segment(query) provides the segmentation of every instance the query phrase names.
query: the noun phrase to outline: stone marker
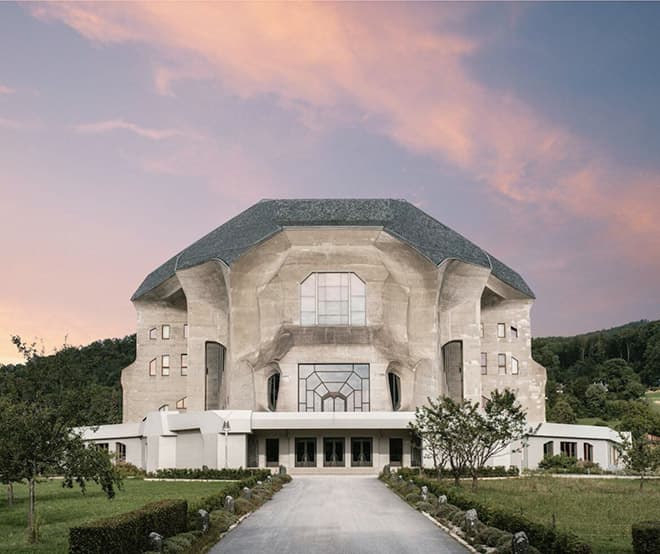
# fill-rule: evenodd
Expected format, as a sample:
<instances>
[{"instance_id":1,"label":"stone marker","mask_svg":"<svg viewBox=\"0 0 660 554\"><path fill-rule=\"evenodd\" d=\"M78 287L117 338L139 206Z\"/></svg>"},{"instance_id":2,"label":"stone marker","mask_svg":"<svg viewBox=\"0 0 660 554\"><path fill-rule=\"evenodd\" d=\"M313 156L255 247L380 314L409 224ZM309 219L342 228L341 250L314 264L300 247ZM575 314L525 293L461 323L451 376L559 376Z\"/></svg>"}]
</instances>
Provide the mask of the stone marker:
<instances>
[{"instance_id":1,"label":"stone marker","mask_svg":"<svg viewBox=\"0 0 660 554\"><path fill-rule=\"evenodd\" d=\"M421 489L421 495L423 500L426 501L428 500L428 486L424 485Z\"/></svg>"},{"instance_id":2,"label":"stone marker","mask_svg":"<svg viewBox=\"0 0 660 554\"><path fill-rule=\"evenodd\" d=\"M250 500L252 495L251 489L246 486L242 490L242 494L246 499Z\"/></svg>"},{"instance_id":3,"label":"stone marker","mask_svg":"<svg viewBox=\"0 0 660 554\"><path fill-rule=\"evenodd\" d=\"M260 486L264 483L261 481L257 481L256 485L259 486Z\"/></svg>"},{"instance_id":4,"label":"stone marker","mask_svg":"<svg viewBox=\"0 0 660 554\"><path fill-rule=\"evenodd\" d=\"M269 474L266 478L266 480L270 482L271 480L272 482L272 475Z\"/></svg>"},{"instance_id":5,"label":"stone marker","mask_svg":"<svg viewBox=\"0 0 660 554\"><path fill-rule=\"evenodd\" d=\"M198 513L200 517L201 525L201 529L203 533L207 533L209 528L209 514L206 510L202 509L198 509Z\"/></svg>"},{"instance_id":6,"label":"stone marker","mask_svg":"<svg viewBox=\"0 0 660 554\"><path fill-rule=\"evenodd\" d=\"M148 537L149 537L150 550L158 552L162 552L163 548L163 537L159 534L155 532L151 532Z\"/></svg>"},{"instance_id":7,"label":"stone marker","mask_svg":"<svg viewBox=\"0 0 660 554\"><path fill-rule=\"evenodd\" d=\"M512 540L512 554L528 554L529 550L529 541L527 535L522 531L521 531L514 534Z\"/></svg>"},{"instance_id":8,"label":"stone marker","mask_svg":"<svg viewBox=\"0 0 660 554\"><path fill-rule=\"evenodd\" d=\"M438 504L446 504L447 502L447 497L446 495L442 495L438 497Z\"/></svg>"},{"instance_id":9,"label":"stone marker","mask_svg":"<svg viewBox=\"0 0 660 554\"><path fill-rule=\"evenodd\" d=\"M235 504L234 499L232 496L228 495L225 497L224 506L225 510L229 511L230 513L234 513L235 511Z\"/></svg>"},{"instance_id":10,"label":"stone marker","mask_svg":"<svg viewBox=\"0 0 660 554\"><path fill-rule=\"evenodd\" d=\"M284 465L280 465L279 468L279 475L285 475L287 472L286 467Z\"/></svg>"},{"instance_id":11,"label":"stone marker","mask_svg":"<svg viewBox=\"0 0 660 554\"><path fill-rule=\"evenodd\" d=\"M475 528L478 521L478 515L476 509L468 509L465 514L465 518L466 532L470 533L474 531Z\"/></svg>"}]
</instances>

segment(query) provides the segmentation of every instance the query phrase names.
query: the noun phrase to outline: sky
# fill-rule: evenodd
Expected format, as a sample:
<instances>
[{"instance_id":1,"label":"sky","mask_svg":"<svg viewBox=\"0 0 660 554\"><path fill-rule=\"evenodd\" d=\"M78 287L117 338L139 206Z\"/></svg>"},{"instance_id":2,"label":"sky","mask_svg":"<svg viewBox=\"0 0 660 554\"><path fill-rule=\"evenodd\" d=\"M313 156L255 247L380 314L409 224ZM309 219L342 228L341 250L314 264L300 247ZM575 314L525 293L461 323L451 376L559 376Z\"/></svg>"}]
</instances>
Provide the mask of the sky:
<instances>
[{"instance_id":1,"label":"sky","mask_svg":"<svg viewBox=\"0 0 660 554\"><path fill-rule=\"evenodd\" d=\"M169 257L262 198L405 198L521 272L537 296L531 322L536 336L573 334L660 316L660 3L517 3L219 4L148 3L0 4L0 250L4 261L0 277L0 363L20 360L9 336L17 334L49 351L65 343L76 345L135 332L135 312L129 299L144 277Z\"/></svg>"}]
</instances>

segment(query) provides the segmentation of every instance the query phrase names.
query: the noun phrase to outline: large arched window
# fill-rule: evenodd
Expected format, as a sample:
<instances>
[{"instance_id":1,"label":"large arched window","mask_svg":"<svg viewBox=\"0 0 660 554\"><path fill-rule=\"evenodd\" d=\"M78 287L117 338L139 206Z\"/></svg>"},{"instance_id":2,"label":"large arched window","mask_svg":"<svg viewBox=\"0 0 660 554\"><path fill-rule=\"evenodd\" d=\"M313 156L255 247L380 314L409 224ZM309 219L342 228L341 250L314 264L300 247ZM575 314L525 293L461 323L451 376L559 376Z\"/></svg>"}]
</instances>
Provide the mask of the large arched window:
<instances>
[{"instance_id":1,"label":"large arched window","mask_svg":"<svg viewBox=\"0 0 660 554\"><path fill-rule=\"evenodd\" d=\"M224 368L225 352L225 348L222 344L215 342L207 342L205 346L206 395L205 410L216 410L221 409L220 397Z\"/></svg>"},{"instance_id":2,"label":"large arched window","mask_svg":"<svg viewBox=\"0 0 660 554\"><path fill-rule=\"evenodd\" d=\"M268 405L268 409L272 411L276 411L279 392L280 380L280 372L275 372L268 378L267 383Z\"/></svg>"},{"instance_id":3,"label":"large arched window","mask_svg":"<svg viewBox=\"0 0 660 554\"><path fill-rule=\"evenodd\" d=\"M390 371L387 375L388 384L392 406L393 411L398 411L401 406L401 381L399 376L395 373Z\"/></svg>"},{"instance_id":4,"label":"large arched window","mask_svg":"<svg viewBox=\"0 0 660 554\"><path fill-rule=\"evenodd\" d=\"M301 283L300 290L301 312L301 325L351 325L360 326L366 324L366 289L365 284L355 273L312 273Z\"/></svg>"}]
</instances>

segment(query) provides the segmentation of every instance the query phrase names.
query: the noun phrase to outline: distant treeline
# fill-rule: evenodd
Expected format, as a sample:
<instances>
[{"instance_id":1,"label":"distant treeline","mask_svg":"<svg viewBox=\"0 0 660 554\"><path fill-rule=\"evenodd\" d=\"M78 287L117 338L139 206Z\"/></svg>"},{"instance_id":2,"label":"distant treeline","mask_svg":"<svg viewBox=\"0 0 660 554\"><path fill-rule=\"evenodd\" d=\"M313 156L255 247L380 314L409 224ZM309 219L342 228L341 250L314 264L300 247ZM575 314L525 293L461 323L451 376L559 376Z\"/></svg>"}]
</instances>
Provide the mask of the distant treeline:
<instances>
[{"instance_id":1,"label":"distant treeline","mask_svg":"<svg viewBox=\"0 0 660 554\"><path fill-rule=\"evenodd\" d=\"M568 423L572 423L581 418L597 418L601 423L617 424L634 415L650 420L647 425L660 432L660 412L642 399L647 389L660 386L660 321L648 321L644 320L605 330L569 337L548 337L533 339L532 346L534 359L546 367L548 379L546 390L547 420Z\"/></svg>"}]
</instances>

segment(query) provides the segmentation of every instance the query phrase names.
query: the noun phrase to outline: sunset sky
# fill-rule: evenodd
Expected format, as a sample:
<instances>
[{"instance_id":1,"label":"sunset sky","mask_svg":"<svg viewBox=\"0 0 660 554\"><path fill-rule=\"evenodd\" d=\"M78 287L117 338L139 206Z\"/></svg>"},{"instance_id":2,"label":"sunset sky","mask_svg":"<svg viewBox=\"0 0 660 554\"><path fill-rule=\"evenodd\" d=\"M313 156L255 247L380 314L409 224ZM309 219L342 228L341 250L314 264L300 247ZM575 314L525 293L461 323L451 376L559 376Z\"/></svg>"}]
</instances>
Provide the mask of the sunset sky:
<instances>
[{"instance_id":1,"label":"sunset sky","mask_svg":"<svg viewBox=\"0 0 660 554\"><path fill-rule=\"evenodd\" d=\"M129 299L146 274L186 246L261 198L346 197L387 197L407 199L521 272L537 295L532 327L535 335L572 334L660 315L660 3L630 4L272 4L40 4L0 4L0 250L4 261L0 277L0 363L18 360L9 335L42 340L45 348L134 333L135 313Z\"/></svg>"}]
</instances>

